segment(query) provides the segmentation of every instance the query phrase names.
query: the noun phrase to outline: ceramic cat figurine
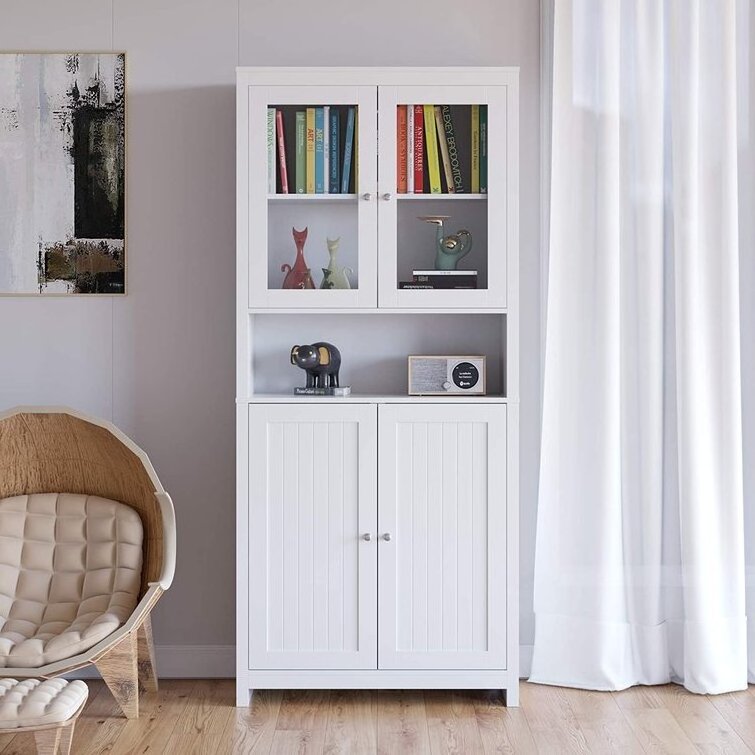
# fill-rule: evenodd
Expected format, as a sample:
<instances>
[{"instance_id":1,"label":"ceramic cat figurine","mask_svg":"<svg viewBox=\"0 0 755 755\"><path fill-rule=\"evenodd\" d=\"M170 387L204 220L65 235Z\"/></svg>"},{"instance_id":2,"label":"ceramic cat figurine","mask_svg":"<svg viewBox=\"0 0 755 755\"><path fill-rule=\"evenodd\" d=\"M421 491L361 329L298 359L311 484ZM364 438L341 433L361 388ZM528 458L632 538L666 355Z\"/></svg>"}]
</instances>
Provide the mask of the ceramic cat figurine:
<instances>
[{"instance_id":1,"label":"ceramic cat figurine","mask_svg":"<svg viewBox=\"0 0 755 755\"><path fill-rule=\"evenodd\" d=\"M329 263L327 268L322 268L323 278L320 289L351 289L350 281L347 272L353 275L353 270L349 267L340 267L337 263L337 255L340 243L340 237L335 239L325 238L329 253Z\"/></svg>"},{"instance_id":2,"label":"ceramic cat figurine","mask_svg":"<svg viewBox=\"0 0 755 755\"><path fill-rule=\"evenodd\" d=\"M303 250L308 234L308 228L306 227L301 232L292 227L292 232L296 247L296 257L293 267L286 263L281 266L281 272L286 273L282 286L283 289L314 289L315 285L312 279L310 270L307 265L303 254Z\"/></svg>"}]
</instances>

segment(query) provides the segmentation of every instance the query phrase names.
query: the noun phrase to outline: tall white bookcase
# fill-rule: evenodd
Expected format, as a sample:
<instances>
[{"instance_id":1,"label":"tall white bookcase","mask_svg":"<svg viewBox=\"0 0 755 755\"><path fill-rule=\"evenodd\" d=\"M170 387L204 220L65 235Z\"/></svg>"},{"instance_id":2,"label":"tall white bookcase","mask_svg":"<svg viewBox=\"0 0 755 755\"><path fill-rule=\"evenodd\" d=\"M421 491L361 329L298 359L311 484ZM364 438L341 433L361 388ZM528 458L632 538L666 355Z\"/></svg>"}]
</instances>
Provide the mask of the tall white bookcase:
<instances>
[{"instance_id":1,"label":"tall white bookcase","mask_svg":"<svg viewBox=\"0 0 755 755\"><path fill-rule=\"evenodd\" d=\"M480 688L505 690L507 705L518 705L518 473L519 425L518 68L239 68L237 84L237 704L245 706L258 688ZM350 107L356 115L353 175L347 193L285 194L268 186L267 112L270 107L283 112L290 191L295 191L295 112L326 106L339 113L342 127ZM465 191L458 193L398 193L397 108L417 104L448 105L454 125ZM487 396L408 396L407 356L484 354L487 359ZM399 286L417 269L433 268L435 229L419 217L447 215L446 233L465 228L472 233L474 247L459 267L479 273L476 289L407 289ZM291 346L319 341L333 342L342 352L341 384L353 387L347 397L293 396L305 373L289 363ZM340 238L340 264L350 267L351 289L283 289L282 265L295 262L292 228L309 230L304 255L318 287L329 258L325 238ZM485 106L487 115L487 184L485 192L471 193L472 106Z\"/></svg>"}]
</instances>

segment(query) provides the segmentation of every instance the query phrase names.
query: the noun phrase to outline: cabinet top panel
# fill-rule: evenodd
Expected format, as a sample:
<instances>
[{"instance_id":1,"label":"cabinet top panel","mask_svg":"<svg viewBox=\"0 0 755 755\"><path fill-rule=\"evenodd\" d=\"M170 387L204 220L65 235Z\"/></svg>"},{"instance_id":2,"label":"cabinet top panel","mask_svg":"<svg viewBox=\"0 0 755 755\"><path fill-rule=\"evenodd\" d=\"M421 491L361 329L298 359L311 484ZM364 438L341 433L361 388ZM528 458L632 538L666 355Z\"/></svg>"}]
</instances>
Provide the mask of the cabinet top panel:
<instances>
[{"instance_id":1,"label":"cabinet top panel","mask_svg":"<svg viewBox=\"0 0 755 755\"><path fill-rule=\"evenodd\" d=\"M280 85L315 85L319 84L336 85L340 84L363 85L435 85L440 81L448 85L509 85L518 82L519 67L470 67L237 67L237 80L238 84L271 86Z\"/></svg>"}]
</instances>

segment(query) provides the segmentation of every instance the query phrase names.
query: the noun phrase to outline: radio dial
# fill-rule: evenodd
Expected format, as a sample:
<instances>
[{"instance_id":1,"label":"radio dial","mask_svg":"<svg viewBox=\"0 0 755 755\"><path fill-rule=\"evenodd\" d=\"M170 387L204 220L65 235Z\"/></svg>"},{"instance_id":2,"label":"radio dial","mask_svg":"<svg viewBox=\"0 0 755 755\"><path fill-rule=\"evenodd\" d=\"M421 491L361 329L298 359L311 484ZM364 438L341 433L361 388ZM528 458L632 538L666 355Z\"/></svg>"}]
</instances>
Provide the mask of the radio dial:
<instances>
[{"instance_id":1,"label":"radio dial","mask_svg":"<svg viewBox=\"0 0 755 755\"><path fill-rule=\"evenodd\" d=\"M445 381L442 385L443 389L447 391L451 389L452 388L452 384L448 381Z\"/></svg>"}]
</instances>

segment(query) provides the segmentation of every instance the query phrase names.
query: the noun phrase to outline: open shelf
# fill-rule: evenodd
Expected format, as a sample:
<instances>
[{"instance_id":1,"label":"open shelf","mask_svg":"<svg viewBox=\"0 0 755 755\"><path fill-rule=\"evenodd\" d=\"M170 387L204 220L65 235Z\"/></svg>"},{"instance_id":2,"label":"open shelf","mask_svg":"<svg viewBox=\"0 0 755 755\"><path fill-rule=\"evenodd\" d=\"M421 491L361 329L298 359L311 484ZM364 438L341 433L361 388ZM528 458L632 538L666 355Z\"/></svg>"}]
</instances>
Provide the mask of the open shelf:
<instances>
[{"instance_id":1,"label":"open shelf","mask_svg":"<svg viewBox=\"0 0 755 755\"><path fill-rule=\"evenodd\" d=\"M504 400L505 393L506 315L493 313L413 313L401 312L383 313L379 316L369 313L320 312L303 315L301 311L285 314L277 312L249 314L251 370L244 395L250 401L286 400L291 402L319 400L332 401L383 401L432 402L454 400L448 396L408 396L408 355L480 355L486 357L488 396L459 395L458 400ZM351 386L352 394L347 397L295 397L293 387L305 385L305 372L290 364L290 352L293 345L310 344L322 341L335 345L341 353L340 384Z\"/></svg>"}]
</instances>

